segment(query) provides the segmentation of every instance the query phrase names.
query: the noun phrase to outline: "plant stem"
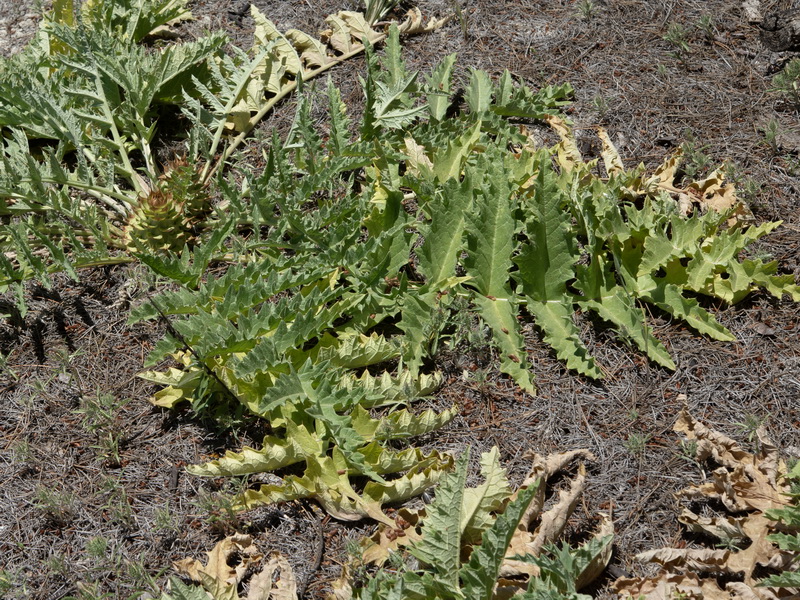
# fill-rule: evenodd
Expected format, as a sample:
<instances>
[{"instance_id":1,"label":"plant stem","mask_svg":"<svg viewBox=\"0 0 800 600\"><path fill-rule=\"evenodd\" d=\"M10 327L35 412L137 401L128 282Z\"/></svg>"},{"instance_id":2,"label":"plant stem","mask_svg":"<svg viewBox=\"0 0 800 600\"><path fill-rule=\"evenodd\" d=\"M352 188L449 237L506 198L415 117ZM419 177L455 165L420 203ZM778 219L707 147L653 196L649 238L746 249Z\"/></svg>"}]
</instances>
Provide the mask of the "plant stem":
<instances>
[{"instance_id":1,"label":"plant stem","mask_svg":"<svg viewBox=\"0 0 800 600\"><path fill-rule=\"evenodd\" d=\"M202 178L204 182L209 181L224 163L233 153L263 117L272 110L277 103L290 94L296 89L300 80L306 81L315 77L335 66L355 56L364 51L365 45L360 45L355 49L333 59L327 64L310 71L304 76L289 83L281 89L277 95L269 99L265 105L249 120L247 125L224 151L211 169L205 168ZM382 34L371 43L376 44L386 39L388 34ZM217 146L213 146L211 156L215 151Z\"/></svg>"}]
</instances>

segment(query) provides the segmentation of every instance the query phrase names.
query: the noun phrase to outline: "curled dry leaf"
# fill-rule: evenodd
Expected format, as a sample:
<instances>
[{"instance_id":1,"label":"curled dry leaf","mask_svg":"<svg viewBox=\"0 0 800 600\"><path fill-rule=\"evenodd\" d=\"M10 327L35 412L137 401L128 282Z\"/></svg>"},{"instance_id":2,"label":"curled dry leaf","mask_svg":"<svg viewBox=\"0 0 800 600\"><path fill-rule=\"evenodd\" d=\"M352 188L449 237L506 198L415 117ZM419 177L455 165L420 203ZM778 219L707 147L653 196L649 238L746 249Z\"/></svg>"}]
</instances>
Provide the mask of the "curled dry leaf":
<instances>
[{"instance_id":1,"label":"curled dry leaf","mask_svg":"<svg viewBox=\"0 0 800 600\"><path fill-rule=\"evenodd\" d=\"M450 16L439 19L431 17L426 24L419 9L415 7L407 12L405 20L398 25L398 29L401 34L413 35L431 32L441 27L450 20Z\"/></svg>"},{"instance_id":2,"label":"curled dry leaf","mask_svg":"<svg viewBox=\"0 0 800 600\"><path fill-rule=\"evenodd\" d=\"M188 558L173 563L174 567L178 573L198 583L202 581L204 575L227 585L238 585L251 565L263 558L253 543L251 536L242 534L234 534L217 543L213 550L207 553L208 560L205 566L196 559ZM230 566L228 562L235 554L239 559L235 566Z\"/></svg>"},{"instance_id":3,"label":"curled dry leaf","mask_svg":"<svg viewBox=\"0 0 800 600\"><path fill-rule=\"evenodd\" d=\"M710 459L722 466L714 471L712 481L696 486L690 486L679 493L679 497L698 500L709 499L719 500L731 511L743 511L754 509L761 511L785 506L787 502L786 487L778 481L780 476L786 472L786 465L779 457L777 449L766 437L762 430L759 434L759 452L751 454L741 448L736 441L707 427L693 418L684 407L674 427L675 431L684 433L688 439L697 443L696 459L702 462Z\"/></svg>"},{"instance_id":4,"label":"curled dry leaf","mask_svg":"<svg viewBox=\"0 0 800 600\"><path fill-rule=\"evenodd\" d=\"M297 600L297 583L292 569L285 557L278 552L272 552L262 571L251 579L248 594L245 600Z\"/></svg>"},{"instance_id":5,"label":"curled dry leaf","mask_svg":"<svg viewBox=\"0 0 800 600\"><path fill-rule=\"evenodd\" d=\"M673 187L678 169L683 158L683 149L680 147L670 155L655 171L652 179L650 180L659 185Z\"/></svg>"},{"instance_id":6,"label":"curled dry leaf","mask_svg":"<svg viewBox=\"0 0 800 600\"><path fill-rule=\"evenodd\" d=\"M734 440L707 427L692 417L684 406L674 428L696 444L696 460L712 461L720 466L711 473L710 481L688 487L676 494L676 499L697 502L720 502L731 514L704 518L685 508L679 519L692 531L702 532L725 543L726 549L684 549L666 548L638 554L637 560L659 563L665 570L653 578L619 579L613 586L622 597L643 598L647 600L658 600L679 592L689 597L723 600L754 598L760 600L797 597L798 591L790 588L773 588L760 586L760 579L771 569L789 568L790 557L767 538L776 531L776 522L767 518L766 511L789 506L788 486L783 477L786 473L786 466L763 430L758 430L759 450L755 453L747 452Z\"/></svg>"},{"instance_id":7,"label":"curled dry leaf","mask_svg":"<svg viewBox=\"0 0 800 600\"><path fill-rule=\"evenodd\" d=\"M532 459L532 467L521 487L525 488L533 484L540 479L545 483L555 474L565 469L567 465L577 458L591 461L595 460L595 456L586 449L571 451L544 456L534 453L530 453L525 457ZM543 484L520 521L519 529L528 530L533 520L538 518L544 506L545 498L545 487Z\"/></svg>"},{"instance_id":8,"label":"curled dry leaf","mask_svg":"<svg viewBox=\"0 0 800 600\"><path fill-rule=\"evenodd\" d=\"M638 554L637 559L643 562L652 562L662 565L668 570L674 570L677 566L693 572L706 572L717 573L726 571L726 563L729 558L730 553L726 550L664 548Z\"/></svg>"},{"instance_id":9,"label":"curled dry leaf","mask_svg":"<svg viewBox=\"0 0 800 600\"><path fill-rule=\"evenodd\" d=\"M706 179L690 183L686 188L695 195L702 210L714 210L718 212L725 212L735 207L739 202L733 185L725 185L724 180L724 175L721 169L717 169L709 175Z\"/></svg>"},{"instance_id":10,"label":"curled dry leaf","mask_svg":"<svg viewBox=\"0 0 800 600\"><path fill-rule=\"evenodd\" d=\"M530 484L537 478L542 476L548 479L557 473L562 471L572 462L577 459L592 461L596 460L596 456L586 449L581 449L548 455L546 458L536 454L533 455L533 464L526 480L526 484Z\"/></svg>"},{"instance_id":11,"label":"curled dry leaf","mask_svg":"<svg viewBox=\"0 0 800 600\"><path fill-rule=\"evenodd\" d=\"M556 153L557 161L560 167L569 170L575 169L578 166L583 164L583 159L575 139L573 132L565 120L558 116L554 115L546 115L542 118L548 125L559 137L561 141L556 147Z\"/></svg>"},{"instance_id":12,"label":"curled dry leaf","mask_svg":"<svg viewBox=\"0 0 800 600\"><path fill-rule=\"evenodd\" d=\"M601 156L604 162L607 173L610 175L624 171L624 167L622 160L618 151L612 142L604 128L598 126L597 132L602 144Z\"/></svg>"},{"instance_id":13,"label":"curled dry leaf","mask_svg":"<svg viewBox=\"0 0 800 600\"><path fill-rule=\"evenodd\" d=\"M570 483L569 489L559 491L559 500L555 505L541 515L539 525L531 536L524 543L526 553L538 555L544 545L554 541L562 534L568 520L574 510L580 496L585 489L586 481L586 473L585 466L581 463L578 468L578 473Z\"/></svg>"},{"instance_id":14,"label":"curled dry leaf","mask_svg":"<svg viewBox=\"0 0 800 600\"><path fill-rule=\"evenodd\" d=\"M714 600L712 588L704 589L705 586L696 575L690 574L662 572L656 576L648 578L619 578L612 585L613 590L625 598L643 598L647 600L670 600L679 597L689 600L700 600L706 598Z\"/></svg>"},{"instance_id":15,"label":"curled dry leaf","mask_svg":"<svg viewBox=\"0 0 800 600\"><path fill-rule=\"evenodd\" d=\"M727 516L711 517L705 517L698 515L685 507L677 519L686 526L689 531L710 535L725 542L735 543L742 540L746 539L746 534L743 527L742 519Z\"/></svg>"},{"instance_id":16,"label":"curled dry leaf","mask_svg":"<svg viewBox=\"0 0 800 600\"><path fill-rule=\"evenodd\" d=\"M550 509L542 514L545 498L545 485L540 485L539 490L521 520L509 545L506 556L524 555L528 554L538 556L545 544L553 542L560 536L585 487L586 479L585 467L581 462L575 477L571 480L569 489L559 491L559 499ZM534 454L532 469L520 488L524 489L540 480L544 483L554 474L565 469L568 464L577 458L593 460L594 456L587 450L578 450L545 456ZM525 575L532 577L538 575L538 567L530 563L508 559L503 562L500 573L501 577L511 577ZM537 520L539 525L531 532L530 527Z\"/></svg>"},{"instance_id":17,"label":"curled dry leaf","mask_svg":"<svg viewBox=\"0 0 800 600\"><path fill-rule=\"evenodd\" d=\"M220 541L208 555L206 566L194 558L188 558L172 563L179 574L201 585L214 600L239 600L237 589L249 570L263 558L249 535L236 534ZM297 586L293 571L286 559L279 552L272 552L262 570L250 579L246 600L297 600Z\"/></svg>"}]
</instances>

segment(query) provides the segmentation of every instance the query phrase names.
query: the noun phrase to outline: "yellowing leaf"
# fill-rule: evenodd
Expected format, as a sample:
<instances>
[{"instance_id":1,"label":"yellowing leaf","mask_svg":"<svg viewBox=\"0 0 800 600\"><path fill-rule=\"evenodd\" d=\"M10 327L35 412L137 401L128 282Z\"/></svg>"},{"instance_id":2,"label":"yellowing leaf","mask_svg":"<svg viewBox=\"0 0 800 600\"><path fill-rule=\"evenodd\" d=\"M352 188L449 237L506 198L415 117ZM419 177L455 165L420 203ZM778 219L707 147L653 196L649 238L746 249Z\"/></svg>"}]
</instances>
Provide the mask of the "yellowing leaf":
<instances>
[{"instance_id":1,"label":"yellowing leaf","mask_svg":"<svg viewBox=\"0 0 800 600\"><path fill-rule=\"evenodd\" d=\"M436 483L443 472L447 471L452 464L452 458L433 452L426 456L419 449L411 448L405 451L414 460L410 464L404 459L404 474L386 483L371 481L364 486L364 491L360 494L355 491L350 482L347 462L339 447L333 447L332 456L315 456L311 454L306 457L307 467L302 477L294 476L285 477L283 485L262 485L258 490L248 490L236 500L236 508L248 509L259 505L313 497L332 517L346 521L353 521L368 517L391 526L394 522L382 512L382 504L401 501L419 494ZM384 450L376 456L371 453L365 458L376 467L390 451Z\"/></svg>"},{"instance_id":2,"label":"yellowing leaf","mask_svg":"<svg viewBox=\"0 0 800 600\"><path fill-rule=\"evenodd\" d=\"M321 33L322 39L327 41L330 46L342 54L349 54L364 46L352 40L351 32L345 21L337 15L329 15L325 20L331 28Z\"/></svg>"},{"instance_id":3,"label":"yellowing leaf","mask_svg":"<svg viewBox=\"0 0 800 600\"><path fill-rule=\"evenodd\" d=\"M602 144L602 149L601 154L606 170L609 175L624 172L624 166L618 151L611 141L607 133L604 128L598 126L597 132Z\"/></svg>"},{"instance_id":4,"label":"yellowing leaf","mask_svg":"<svg viewBox=\"0 0 800 600\"><path fill-rule=\"evenodd\" d=\"M363 45L366 39L373 44L378 40L383 39L384 35L372 29L362 13L350 11L341 11L337 15L345 24L348 28L351 36L357 40Z\"/></svg>"},{"instance_id":5,"label":"yellowing leaf","mask_svg":"<svg viewBox=\"0 0 800 600\"><path fill-rule=\"evenodd\" d=\"M409 174L422 176L429 179L433 179L433 174L434 164L427 155L424 147L416 142L411 136L405 138L406 153L408 170Z\"/></svg>"},{"instance_id":6,"label":"yellowing leaf","mask_svg":"<svg viewBox=\"0 0 800 600\"><path fill-rule=\"evenodd\" d=\"M256 24L253 48L256 53L268 48L270 49L261 66L254 71L254 76L262 75L267 83L262 83L260 79L255 77L248 87L248 95L256 100L256 103L260 109L262 89L272 94L278 94L286 82L285 74L297 75L302 72L302 62L294 49L285 37L280 33L272 22L261 13L255 5L251 5L251 14Z\"/></svg>"},{"instance_id":7,"label":"yellowing leaf","mask_svg":"<svg viewBox=\"0 0 800 600\"><path fill-rule=\"evenodd\" d=\"M462 505L462 516L460 524L463 538L474 543L478 542L483 532L491 525L492 520L490 513L499 511L511 494L511 489L508 483L505 470L500 466L499 455L499 450L495 447L488 452L482 454L480 462L481 466L481 473L486 481L476 487L465 489Z\"/></svg>"},{"instance_id":8,"label":"yellowing leaf","mask_svg":"<svg viewBox=\"0 0 800 600\"><path fill-rule=\"evenodd\" d=\"M302 63L297 53L291 44L276 27L273 22L263 15L255 5L251 5L251 15L255 23L254 42L254 49L267 48L271 43L273 48L272 55L267 60L284 63L285 71L294 75L302 72Z\"/></svg>"},{"instance_id":9,"label":"yellowing leaf","mask_svg":"<svg viewBox=\"0 0 800 600\"><path fill-rule=\"evenodd\" d=\"M430 18L427 23L424 23L422 15L419 9L415 7L407 12L405 20L398 25L398 29L401 34L409 34L407 35L426 33L436 30L448 22L451 17L447 17L439 19Z\"/></svg>"},{"instance_id":10,"label":"yellowing leaf","mask_svg":"<svg viewBox=\"0 0 800 600\"><path fill-rule=\"evenodd\" d=\"M285 36L300 53L300 58L310 67L321 67L327 65L333 61L332 57L328 56L327 49L323 43L309 35L297 29L290 29L285 32Z\"/></svg>"},{"instance_id":11,"label":"yellowing leaf","mask_svg":"<svg viewBox=\"0 0 800 600\"><path fill-rule=\"evenodd\" d=\"M571 170L583 164L583 159L576 142L572 131L569 127L564 119L555 115L545 115L544 120L558 135L562 141L556 146L556 153L557 161L560 167L567 170Z\"/></svg>"}]
</instances>

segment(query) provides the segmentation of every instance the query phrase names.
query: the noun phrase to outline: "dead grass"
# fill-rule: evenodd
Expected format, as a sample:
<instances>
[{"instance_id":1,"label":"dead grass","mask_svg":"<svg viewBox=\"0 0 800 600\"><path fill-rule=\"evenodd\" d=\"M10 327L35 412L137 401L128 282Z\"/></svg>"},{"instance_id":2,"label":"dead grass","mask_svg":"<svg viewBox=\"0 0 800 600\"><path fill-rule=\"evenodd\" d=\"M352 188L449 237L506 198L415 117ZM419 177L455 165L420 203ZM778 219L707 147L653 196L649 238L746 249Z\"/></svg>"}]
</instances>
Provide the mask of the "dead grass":
<instances>
[{"instance_id":1,"label":"dead grass","mask_svg":"<svg viewBox=\"0 0 800 600\"><path fill-rule=\"evenodd\" d=\"M261 549L283 551L307 586L307 597L323 598L345 557L345 543L370 530L370 524L345 525L331 521L308 504L294 503L233 516L219 494L235 484L221 480L202 480L186 475L181 468L205 456L259 440L245 422L234 437L195 420L188 413L155 410L145 401L154 390L135 377L148 350L162 332L156 327L128 327L118 297L126 281L140 277L124 268L93 272L80 287L61 279L53 291L30 289L31 310L24 320L0 325L0 346L7 359L0 378L0 556L7 598L54 599L69 595L124 597L163 582L173 560L201 556L222 536L237 528L252 533ZM441 407L457 401L463 408L458 420L425 443L455 453L472 444L474 456L496 444L515 482L528 470L523 453L588 448L599 458L590 468L589 489L569 532L584 531L596 510L613 511L617 534L613 564L616 573L643 574L643 568L632 559L635 552L683 543L672 494L703 473L682 451L671 429L680 408L679 393L687 393L692 413L713 428L744 440L748 424L763 421L777 445L799 456L800 397L800 306L756 295L736 307L720 308L717 316L738 338L731 344L713 342L654 314L655 332L677 360L674 374L648 365L639 354L604 333L601 327L584 327L585 339L607 375L601 384L571 375L548 351L533 328L526 332L539 390L536 399L522 394L494 371L486 348L478 346L439 359L449 382L431 403ZM606 127L630 166L643 162L652 166L684 141L693 144L693 166L701 170L726 160L743 189L750 189L757 219L784 219L785 225L758 247L798 275L797 149L770 148L759 125L774 118L786 132L800 127L797 113L768 92L770 68L781 58L763 49L736 3L721 0L595 1L588 16L575 1L462 0L463 20L455 19L440 32L408 41L403 52L411 68L425 70L446 54L457 51L460 76L471 66L497 74L507 68L533 86L572 82L577 97L571 115L591 151L590 125ZM271 2L259 7L280 26L318 31L324 15L354 3L326 0L318 2ZM191 28L226 27L238 43L246 44L252 23L228 17L229 0L209 0L192 7L200 21ZM359 104L357 76L364 66L356 59L331 74L347 103ZM284 130L291 121L293 107L288 102L262 126ZM420 1L423 13L442 14L451 9L451 1ZM674 24L680 26L688 52L663 38ZM609 597L607 577L597 588L601 597ZM133 294L147 294L146 285L134 284Z\"/></svg>"}]
</instances>

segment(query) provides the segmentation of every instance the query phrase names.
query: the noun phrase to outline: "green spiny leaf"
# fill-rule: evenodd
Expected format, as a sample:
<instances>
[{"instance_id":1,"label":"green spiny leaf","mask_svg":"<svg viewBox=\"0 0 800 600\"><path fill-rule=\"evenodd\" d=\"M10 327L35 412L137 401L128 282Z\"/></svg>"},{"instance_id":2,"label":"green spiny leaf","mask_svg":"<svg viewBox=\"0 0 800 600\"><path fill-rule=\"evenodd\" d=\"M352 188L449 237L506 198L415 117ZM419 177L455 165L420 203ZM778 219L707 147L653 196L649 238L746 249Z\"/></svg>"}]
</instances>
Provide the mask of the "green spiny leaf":
<instances>
[{"instance_id":1,"label":"green spiny leaf","mask_svg":"<svg viewBox=\"0 0 800 600\"><path fill-rule=\"evenodd\" d=\"M424 242L418 252L420 272L434 288L441 282L455 274L456 266L464 244L462 240L466 225L467 216L471 210L472 198L472 181L469 176L460 182L454 178L445 181L441 193L437 194L429 205L431 216L431 222L424 235Z\"/></svg>"},{"instance_id":2,"label":"green spiny leaf","mask_svg":"<svg viewBox=\"0 0 800 600\"><path fill-rule=\"evenodd\" d=\"M488 75L485 71L472 69L470 76L470 81L467 89L465 93L465 99L472 113L476 114L480 114L488 110L492 99L492 85Z\"/></svg>"},{"instance_id":3,"label":"green spiny leaf","mask_svg":"<svg viewBox=\"0 0 800 600\"><path fill-rule=\"evenodd\" d=\"M469 214L467 232L469 255L465 263L467 274L472 277L471 283L483 296L507 297L509 293L508 283L516 225L512 203L512 191L506 173L492 152L481 158L478 168L473 172L471 181L480 186L480 195L474 199L475 209Z\"/></svg>"},{"instance_id":4,"label":"green spiny leaf","mask_svg":"<svg viewBox=\"0 0 800 600\"><path fill-rule=\"evenodd\" d=\"M451 589L455 590L460 587L458 578L460 562L462 522L464 494L469 456L469 451L465 451L457 462L455 470L443 478L437 489L434 501L429 504L426 510L427 515L422 528L422 539L410 548L410 552L434 571L439 578L448 583Z\"/></svg>"},{"instance_id":5,"label":"green spiny leaf","mask_svg":"<svg viewBox=\"0 0 800 600\"><path fill-rule=\"evenodd\" d=\"M457 55L455 54L450 54L435 67L432 71L426 82L428 89L428 104L430 116L434 121L440 121L445 117L450 101L450 97L452 82L452 71Z\"/></svg>"},{"instance_id":6,"label":"green spiny leaf","mask_svg":"<svg viewBox=\"0 0 800 600\"><path fill-rule=\"evenodd\" d=\"M489 297L477 295L473 299L480 315L492 330L493 338L501 353L501 371L511 376L521 388L531 394L535 393L535 387L532 382L528 364L524 341L520 332L519 324L516 318L517 310L514 297Z\"/></svg>"},{"instance_id":7,"label":"green spiny leaf","mask_svg":"<svg viewBox=\"0 0 800 600\"><path fill-rule=\"evenodd\" d=\"M471 599L491 600L498 575L508 547L518 524L537 492L542 481L538 481L519 492L517 498L508 505L503 513L498 517L493 526L483 534L481 545L474 549L467 564L463 565L458 573L462 583L465 596Z\"/></svg>"},{"instance_id":8,"label":"green spiny leaf","mask_svg":"<svg viewBox=\"0 0 800 600\"><path fill-rule=\"evenodd\" d=\"M433 150L433 172L439 182L445 182L452 178L459 180L467 157L471 154L481 135L481 123L479 120L463 134L453 139L448 140L444 148Z\"/></svg>"},{"instance_id":9,"label":"green spiny leaf","mask_svg":"<svg viewBox=\"0 0 800 600\"><path fill-rule=\"evenodd\" d=\"M511 489L508 483L505 470L500 466L498 449L494 447L488 452L481 455L481 473L485 479L484 483L474 488L467 488L464 493L461 527L463 541L472 545L477 544L484 531L493 523L494 519L491 513L500 511L511 494Z\"/></svg>"},{"instance_id":10,"label":"green spiny leaf","mask_svg":"<svg viewBox=\"0 0 800 600\"><path fill-rule=\"evenodd\" d=\"M518 255L514 260L518 267L518 279L527 301L526 307L545 334L545 341L555 350L558 357L567 362L568 367L593 378L601 378L602 374L580 339L578 330L572 321L573 307L572 299L567 295L567 286L574 278L573 264L578 260L572 244L573 235L570 231L570 214L564 211L564 179L560 185L549 164L549 156L541 153L538 157L538 173L532 188L532 197L528 198L532 214L526 225L527 243L523 244Z\"/></svg>"}]
</instances>

